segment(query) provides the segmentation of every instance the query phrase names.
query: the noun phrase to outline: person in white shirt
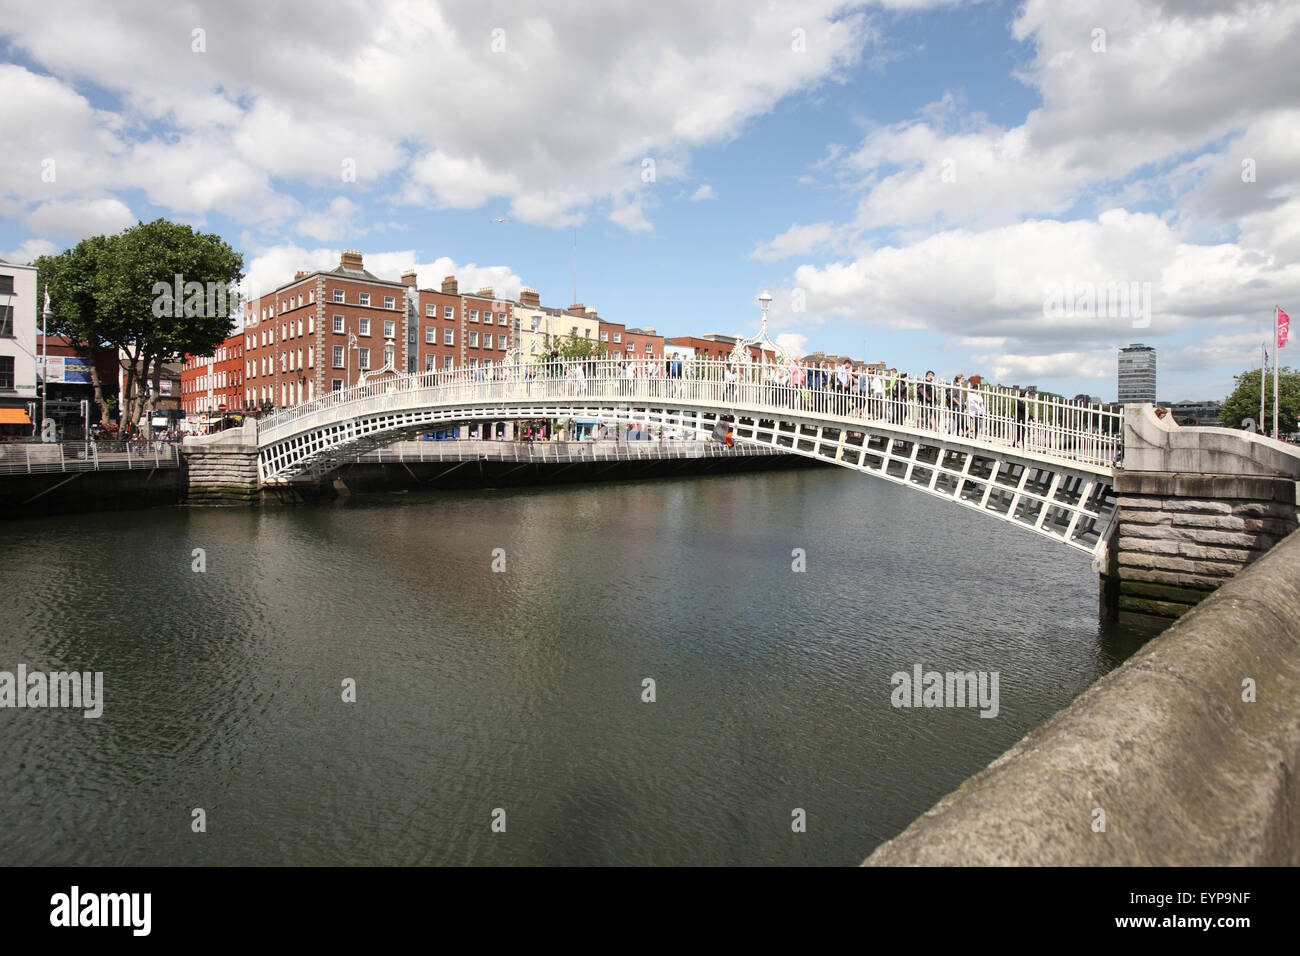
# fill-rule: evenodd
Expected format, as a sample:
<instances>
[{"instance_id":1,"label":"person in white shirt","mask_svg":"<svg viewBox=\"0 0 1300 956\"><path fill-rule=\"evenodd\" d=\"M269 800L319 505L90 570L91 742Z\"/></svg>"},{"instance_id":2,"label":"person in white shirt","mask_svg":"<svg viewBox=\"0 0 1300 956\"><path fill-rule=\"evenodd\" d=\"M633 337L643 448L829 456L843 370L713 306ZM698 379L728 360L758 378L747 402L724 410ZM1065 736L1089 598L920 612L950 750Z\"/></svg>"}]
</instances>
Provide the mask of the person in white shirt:
<instances>
[{"instance_id":1,"label":"person in white shirt","mask_svg":"<svg viewBox=\"0 0 1300 956\"><path fill-rule=\"evenodd\" d=\"M967 400L966 412L969 423L969 434L971 438L978 439L983 417L986 411L983 396L977 384L972 380Z\"/></svg>"}]
</instances>

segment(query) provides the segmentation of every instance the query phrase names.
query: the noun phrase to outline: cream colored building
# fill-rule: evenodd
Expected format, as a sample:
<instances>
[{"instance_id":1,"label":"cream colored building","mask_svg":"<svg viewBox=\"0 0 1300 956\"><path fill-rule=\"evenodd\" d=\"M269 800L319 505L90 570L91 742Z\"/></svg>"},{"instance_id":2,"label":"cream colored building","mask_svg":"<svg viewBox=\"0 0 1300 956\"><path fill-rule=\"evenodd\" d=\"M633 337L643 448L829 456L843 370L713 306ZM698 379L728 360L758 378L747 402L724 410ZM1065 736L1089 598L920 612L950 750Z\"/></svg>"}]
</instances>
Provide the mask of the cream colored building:
<instances>
[{"instance_id":1,"label":"cream colored building","mask_svg":"<svg viewBox=\"0 0 1300 956\"><path fill-rule=\"evenodd\" d=\"M543 306L535 289L525 288L521 290L519 302L512 303L515 336L525 361L532 362L544 357L552 347L560 347L571 334L599 343L599 321L595 310L579 305L571 306L569 311ZM572 313L581 309L581 315Z\"/></svg>"}]
</instances>

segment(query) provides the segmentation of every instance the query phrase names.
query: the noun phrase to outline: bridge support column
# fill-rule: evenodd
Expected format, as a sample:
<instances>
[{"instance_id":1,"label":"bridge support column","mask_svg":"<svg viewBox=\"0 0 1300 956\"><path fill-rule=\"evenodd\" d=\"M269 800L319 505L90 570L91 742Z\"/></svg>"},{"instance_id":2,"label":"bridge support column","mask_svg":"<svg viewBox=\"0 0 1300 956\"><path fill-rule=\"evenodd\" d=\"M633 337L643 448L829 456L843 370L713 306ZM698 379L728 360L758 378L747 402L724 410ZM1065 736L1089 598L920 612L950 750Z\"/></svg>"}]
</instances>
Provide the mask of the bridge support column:
<instances>
[{"instance_id":1,"label":"bridge support column","mask_svg":"<svg viewBox=\"0 0 1300 956\"><path fill-rule=\"evenodd\" d=\"M1163 629L1297 528L1297 482L1293 479L1253 476L1118 471L1114 486L1119 511L1114 564L1118 577L1117 611L1121 623L1146 629Z\"/></svg>"},{"instance_id":2,"label":"bridge support column","mask_svg":"<svg viewBox=\"0 0 1300 956\"><path fill-rule=\"evenodd\" d=\"M210 436L186 439L182 449L186 464L187 482L187 500L189 504L210 506L255 504L259 499L260 483L257 464L258 454L255 426L250 422L242 428L229 430Z\"/></svg>"}]
</instances>

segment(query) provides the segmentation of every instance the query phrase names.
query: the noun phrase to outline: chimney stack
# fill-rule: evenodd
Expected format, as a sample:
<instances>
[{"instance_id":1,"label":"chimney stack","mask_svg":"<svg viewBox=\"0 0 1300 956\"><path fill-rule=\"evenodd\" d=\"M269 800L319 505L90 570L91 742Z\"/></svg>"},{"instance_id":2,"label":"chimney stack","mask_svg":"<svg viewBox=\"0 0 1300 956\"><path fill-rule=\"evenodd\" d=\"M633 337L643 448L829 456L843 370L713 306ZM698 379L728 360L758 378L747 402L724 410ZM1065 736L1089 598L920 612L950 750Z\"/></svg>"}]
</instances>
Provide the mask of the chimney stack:
<instances>
[{"instance_id":1,"label":"chimney stack","mask_svg":"<svg viewBox=\"0 0 1300 956\"><path fill-rule=\"evenodd\" d=\"M490 299L494 299L494 289L489 286L481 287L476 291L475 295L479 297Z\"/></svg>"},{"instance_id":2,"label":"chimney stack","mask_svg":"<svg viewBox=\"0 0 1300 956\"><path fill-rule=\"evenodd\" d=\"M309 274L309 272L305 270L300 270L295 273L294 280L296 281L301 279Z\"/></svg>"},{"instance_id":3,"label":"chimney stack","mask_svg":"<svg viewBox=\"0 0 1300 956\"><path fill-rule=\"evenodd\" d=\"M443 279L441 286L441 292L445 294L454 295L458 294L458 284L455 276L448 276Z\"/></svg>"},{"instance_id":4,"label":"chimney stack","mask_svg":"<svg viewBox=\"0 0 1300 956\"><path fill-rule=\"evenodd\" d=\"M520 301L521 305L528 306L536 308L540 308L540 299L538 291L530 287L524 287L520 293Z\"/></svg>"},{"instance_id":5,"label":"chimney stack","mask_svg":"<svg viewBox=\"0 0 1300 956\"><path fill-rule=\"evenodd\" d=\"M567 311L569 314L580 317L585 317L585 308L583 304L580 303L576 303L571 305Z\"/></svg>"},{"instance_id":6,"label":"chimney stack","mask_svg":"<svg viewBox=\"0 0 1300 956\"><path fill-rule=\"evenodd\" d=\"M415 269L408 269L403 272L401 278L402 284L413 288L417 288L417 275Z\"/></svg>"},{"instance_id":7,"label":"chimney stack","mask_svg":"<svg viewBox=\"0 0 1300 956\"><path fill-rule=\"evenodd\" d=\"M340 264L341 268L348 270L361 271L363 268L363 261L362 254L357 250L344 250L341 257Z\"/></svg>"}]
</instances>

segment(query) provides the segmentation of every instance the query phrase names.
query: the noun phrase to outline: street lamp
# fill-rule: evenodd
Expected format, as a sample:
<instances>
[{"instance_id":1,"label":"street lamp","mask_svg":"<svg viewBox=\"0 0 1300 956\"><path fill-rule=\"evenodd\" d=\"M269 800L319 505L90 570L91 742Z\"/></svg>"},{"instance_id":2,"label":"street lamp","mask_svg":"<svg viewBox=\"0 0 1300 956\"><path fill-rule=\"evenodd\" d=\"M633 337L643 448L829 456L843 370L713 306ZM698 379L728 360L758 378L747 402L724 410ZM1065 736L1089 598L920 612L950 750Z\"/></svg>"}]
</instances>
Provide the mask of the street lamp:
<instances>
[{"instance_id":1,"label":"street lamp","mask_svg":"<svg viewBox=\"0 0 1300 956\"><path fill-rule=\"evenodd\" d=\"M358 341L354 332L349 332L347 340L347 353L346 360L347 382L350 388L350 373L351 353L353 349L359 349Z\"/></svg>"}]
</instances>

